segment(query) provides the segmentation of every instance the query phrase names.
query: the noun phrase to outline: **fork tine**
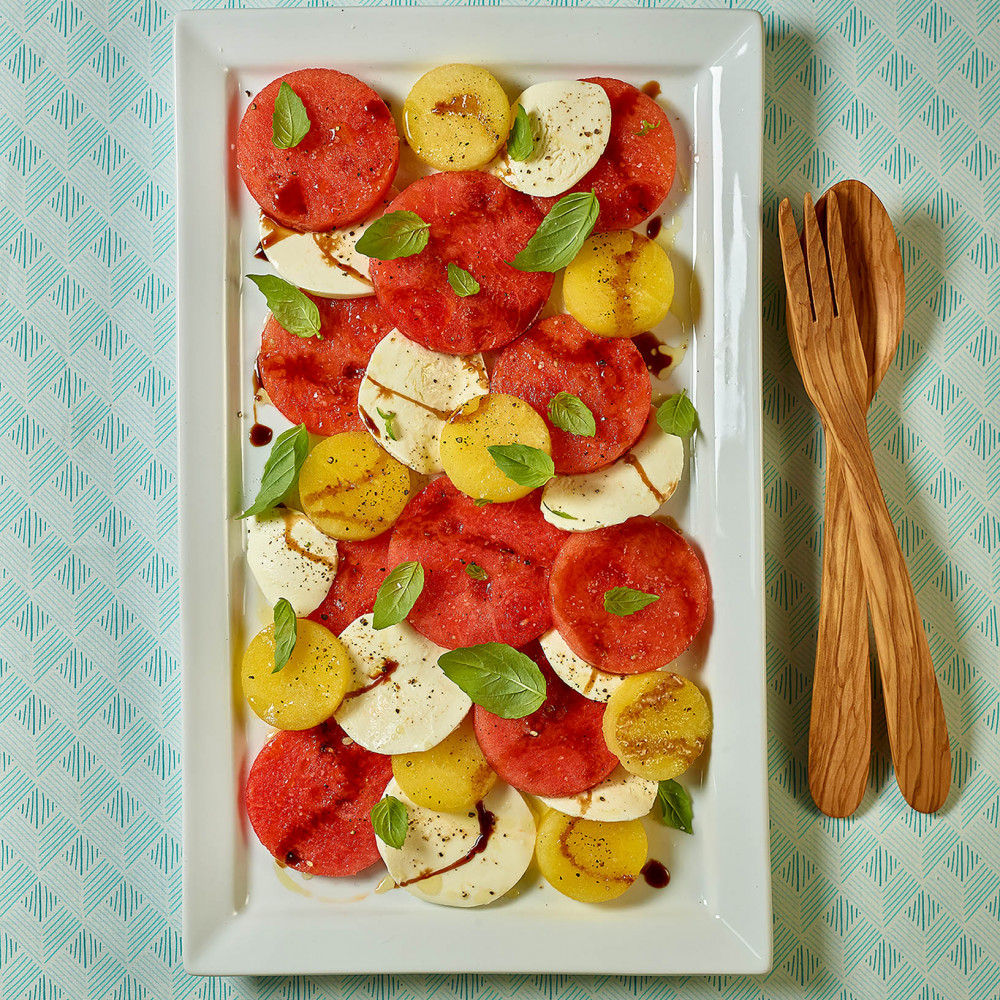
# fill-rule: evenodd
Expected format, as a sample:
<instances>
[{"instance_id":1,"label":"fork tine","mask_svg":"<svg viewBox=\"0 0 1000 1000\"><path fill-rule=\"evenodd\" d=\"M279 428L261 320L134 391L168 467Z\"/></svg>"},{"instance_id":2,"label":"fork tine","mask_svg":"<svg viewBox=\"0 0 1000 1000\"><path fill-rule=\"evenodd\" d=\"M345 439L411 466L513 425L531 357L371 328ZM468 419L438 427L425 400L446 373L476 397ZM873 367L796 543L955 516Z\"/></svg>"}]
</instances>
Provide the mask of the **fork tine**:
<instances>
[{"instance_id":1,"label":"fork tine","mask_svg":"<svg viewBox=\"0 0 1000 1000\"><path fill-rule=\"evenodd\" d=\"M797 342L795 336L796 328L804 330L812 320L811 309L809 302L808 280L801 242L790 204L789 199L784 198L779 206L779 235L787 297L787 311L790 325L789 332L794 353L797 349Z\"/></svg>"},{"instance_id":2,"label":"fork tine","mask_svg":"<svg viewBox=\"0 0 1000 1000\"><path fill-rule=\"evenodd\" d=\"M827 201L826 232L826 243L830 266L836 310L837 314L845 319L854 319L854 304L838 200L835 193Z\"/></svg>"},{"instance_id":3,"label":"fork tine","mask_svg":"<svg viewBox=\"0 0 1000 1000\"><path fill-rule=\"evenodd\" d=\"M804 230L808 263L809 281L815 319L822 324L828 324L833 318L833 304L826 250L823 240L811 195L807 192L804 198Z\"/></svg>"}]
</instances>

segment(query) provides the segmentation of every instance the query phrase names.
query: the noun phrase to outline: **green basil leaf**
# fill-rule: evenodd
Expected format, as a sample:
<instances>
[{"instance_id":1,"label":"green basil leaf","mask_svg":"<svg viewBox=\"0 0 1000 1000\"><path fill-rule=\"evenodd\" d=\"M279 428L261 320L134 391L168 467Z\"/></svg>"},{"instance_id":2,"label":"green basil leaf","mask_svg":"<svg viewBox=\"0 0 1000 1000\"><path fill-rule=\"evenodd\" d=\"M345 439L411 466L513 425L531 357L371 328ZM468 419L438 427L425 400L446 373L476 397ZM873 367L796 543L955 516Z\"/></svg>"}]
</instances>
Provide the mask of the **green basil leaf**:
<instances>
[{"instance_id":1,"label":"green basil leaf","mask_svg":"<svg viewBox=\"0 0 1000 1000\"><path fill-rule=\"evenodd\" d=\"M276 148L287 149L298 145L309 131L311 124L303 102L288 83L282 80L276 97L272 122L272 143Z\"/></svg>"},{"instance_id":2,"label":"green basil leaf","mask_svg":"<svg viewBox=\"0 0 1000 1000\"><path fill-rule=\"evenodd\" d=\"M401 849L405 841L409 822L407 808L403 802L392 796L386 796L377 802L370 811L370 816L374 832L377 837L389 846L395 849Z\"/></svg>"},{"instance_id":3,"label":"green basil leaf","mask_svg":"<svg viewBox=\"0 0 1000 1000\"><path fill-rule=\"evenodd\" d=\"M399 564L388 574L377 592L374 608L372 624L374 629L379 630L398 624L404 620L422 591L424 584L424 570L419 562L404 562Z\"/></svg>"},{"instance_id":4,"label":"green basil leaf","mask_svg":"<svg viewBox=\"0 0 1000 1000\"><path fill-rule=\"evenodd\" d=\"M478 498L474 500L474 505L477 507L481 507L492 504L494 502L490 499Z\"/></svg>"},{"instance_id":5,"label":"green basil leaf","mask_svg":"<svg viewBox=\"0 0 1000 1000\"><path fill-rule=\"evenodd\" d=\"M511 266L524 272L554 272L570 263L577 254L595 226L600 208L596 195L591 192L578 192L563 195L543 220L524 248L516 256Z\"/></svg>"},{"instance_id":6,"label":"green basil leaf","mask_svg":"<svg viewBox=\"0 0 1000 1000\"><path fill-rule=\"evenodd\" d=\"M666 399L657 410L656 418L659 426L666 433L684 437L689 437L698 426L698 417L694 406L687 394L685 390Z\"/></svg>"},{"instance_id":7,"label":"green basil leaf","mask_svg":"<svg viewBox=\"0 0 1000 1000\"><path fill-rule=\"evenodd\" d=\"M488 574L480 565L474 562L470 562L465 567L465 572L470 578L481 581L484 581L488 579Z\"/></svg>"},{"instance_id":8,"label":"green basil leaf","mask_svg":"<svg viewBox=\"0 0 1000 1000\"><path fill-rule=\"evenodd\" d=\"M461 297L466 297L477 294L480 290L480 284L470 272L453 263L447 263L447 277L450 287Z\"/></svg>"},{"instance_id":9,"label":"green basil leaf","mask_svg":"<svg viewBox=\"0 0 1000 1000\"><path fill-rule=\"evenodd\" d=\"M661 123L652 123L643 119L640 123L640 129L634 133L636 136L643 137L647 135L650 132L659 127Z\"/></svg>"},{"instance_id":10,"label":"green basil leaf","mask_svg":"<svg viewBox=\"0 0 1000 1000\"><path fill-rule=\"evenodd\" d=\"M356 244L357 251L366 256L380 260L390 260L414 255L420 252L428 245L430 225L415 213L408 211L395 211L384 215L370 224Z\"/></svg>"},{"instance_id":11,"label":"green basil leaf","mask_svg":"<svg viewBox=\"0 0 1000 1000\"><path fill-rule=\"evenodd\" d=\"M555 516L565 519L573 520L577 520L580 518L562 511L557 510L543 503L542 506L552 514Z\"/></svg>"},{"instance_id":12,"label":"green basil leaf","mask_svg":"<svg viewBox=\"0 0 1000 1000\"><path fill-rule=\"evenodd\" d=\"M522 718L537 710L545 702L546 692L545 679L536 663L526 655L503 643L491 642L448 651L440 656L438 663L444 673L476 703L494 714L507 719Z\"/></svg>"},{"instance_id":13,"label":"green basil leaf","mask_svg":"<svg viewBox=\"0 0 1000 1000\"><path fill-rule=\"evenodd\" d=\"M548 408L548 417L556 427L564 431L575 435L592 437L596 435L596 422L592 412L580 398L565 391L556 394L550 401Z\"/></svg>"},{"instance_id":14,"label":"green basil leaf","mask_svg":"<svg viewBox=\"0 0 1000 1000\"><path fill-rule=\"evenodd\" d=\"M240 515L240 519L260 514L276 506L283 498L297 481L300 470L309 452L309 436L304 423L284 432L275 439L263 471L261 484L255 502Z\"/></svg>"},{"instance_id":15,"label":"green basil leaf","mask_svg":"<svg viewBox=\"0 0 1000 1000\"><path fill-rule=\"evenodd\" d=\"M507 154L511 160L526 161L534 151L534 142L529 115L520 103L517 107L515 119L507 139Z\"/></svg>"},{"instance_id":16,"label":"green basil leaf","mask_svg":"<svg viewBox=\"0 0 1000 1000\"><path fill-rule=\"evenodd\" d=\"M393 422L396 416L394 411L385 412L376 406L376 411L385 424L385 429L387 440L396 441L397 439L393 426Z\"/></svg>"},{"instance_id":17,"label":"green basil leaf","mask_svg":"<svg viewBox=\"0 0 1000 1000\"><path fill-rule=\"evenodd\" d=\"M524 444L491 445L487 449L500 471L510 479L520 485L536 488L542 486L555 475L554 463L552 458L539 449Z\"/></svg>"},{"instance_id":18,"label":"green basil leaf","mask_svg":"<svg viewBox=\"0 0 1000 1000\"><path fill-rule=\"evenodd\" d=\"M606 611L620 616L630 615L659 600L659 596L625 587L614 587L605 592L604 599L604 606Z\"/></svg>"},{"instance_id":19,"label":"green basil leaf","mask_svg":"<svg viewBox=\"0 0 1000 1000\"><path fill-rule=\"evenodd\" d=\"M279 672L287 663L294 648L297 636L297 619L291 603L286 598L282 598L275 605L273 611L275 653L273 673Z\"/></svg>"},{"instance_id":20,"label":"green basil leaf","mask_svg":"<svg viewBox=\"0 0 1000 1000\"><path fill-rule=\"evenodd\" d=\"M693 834L693 809L690 797L686 790L674 779L659 781L657 797L657 804L660 810L660 820L666 825L689 834Z\"/></svg>"},{"instance_id":21,"label":"green basil leaf","mask_svg":"<svg viewBox=\"0 0 1000 1000\"><path fill-rule=\"evenodd\" d=\"M251 274L246 277L255 283L261 292L265 295L267 306L281 326L288 332L304 338L315 336L319 337L321 327L319 310L315 303L297 287L274 275L261 275Z\"/></svg>"}]
</instances>

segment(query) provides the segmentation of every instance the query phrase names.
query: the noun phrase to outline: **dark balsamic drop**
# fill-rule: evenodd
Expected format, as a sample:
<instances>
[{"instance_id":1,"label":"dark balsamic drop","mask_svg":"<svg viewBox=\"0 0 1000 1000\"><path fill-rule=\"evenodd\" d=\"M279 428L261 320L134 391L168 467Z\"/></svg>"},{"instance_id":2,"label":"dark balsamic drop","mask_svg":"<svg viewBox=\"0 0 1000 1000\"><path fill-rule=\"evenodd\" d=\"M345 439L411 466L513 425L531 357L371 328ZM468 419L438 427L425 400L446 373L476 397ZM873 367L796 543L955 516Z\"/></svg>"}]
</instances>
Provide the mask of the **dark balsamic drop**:
<instances>
[{"instance_id":1,"label":"dark balsamic drop","mask_svg":"<svg viewBox=\"0 0 1000 1000\"><path fill-rule=\"evenodd\" d=\"M259 423L254 423L250 430L249 437L250 443L255 447L261 447L270 443L273 436L273 432L271 428Z\"/></svg>"},{"instance_id":2,"label":"dark balsamic drop","mask_svg":"<svg viewBox=\"0 0 1000 1000\"><path fill-rule=\"evenodd\" d=\"M648 371L655 376L659 376L661 372L670 367L670 359L662 353L662 344L652 332L644 332L631 339L642 356Z\"/></svg>"},{"instance_id":3,"label":"dark balsamic drop","mask_svg":"<svg viewBox=\"0 0 1000 1000\"><path fill-rule=\"evenodd\" d=\"M647 222L646 231L647 238L655 239L661 231L662 225L662 218L659 216L655 216Z\"/></svg>"},{"instance_id":4,"label":"dark balsamic drop","mask_svg":"<svg viewBox=\"0 0 1000 1000\"><path fill-rule=\"evenodd\" d=\"M306 214L307 209L301 185L297 177L291 177L283 186L276 191L274 198L275 206L280 213L293 216L302 216Z\"/></svg>"},{"instance_id":5,"label":"dark balsamic drop","mask_svg":"<svg viewBox=\"0 0 1000 1000\"><path fill-rule=\"evenodd\" d=\"M670 873L662 863L653 859L649 859L640 871L647 884L654 888L664 888L670 883Z\"/></svg>"},{"instance_id":6,"label":"dark balsamic drop","mask_svg":"<svg viewBox=\"0 0 1000 1000\"><path fill-rule=\"evenodd\" d=\"M386 102L377 98L368 102L365 106L365 110L372 118L375 122L389 120L391 117L391 113Z\"/></svg>"},{"instance_id":7,"label":"dark balsamic drop","mask_svg":"<svg viewBox=\"0 0 1000 1000\"><path fill-rule=\"evenodd\" d=\"M640 88L643 93L654 99L661 94L661 87L658 81L653 80L647 82Z\"/></svg>"}]
</instances>

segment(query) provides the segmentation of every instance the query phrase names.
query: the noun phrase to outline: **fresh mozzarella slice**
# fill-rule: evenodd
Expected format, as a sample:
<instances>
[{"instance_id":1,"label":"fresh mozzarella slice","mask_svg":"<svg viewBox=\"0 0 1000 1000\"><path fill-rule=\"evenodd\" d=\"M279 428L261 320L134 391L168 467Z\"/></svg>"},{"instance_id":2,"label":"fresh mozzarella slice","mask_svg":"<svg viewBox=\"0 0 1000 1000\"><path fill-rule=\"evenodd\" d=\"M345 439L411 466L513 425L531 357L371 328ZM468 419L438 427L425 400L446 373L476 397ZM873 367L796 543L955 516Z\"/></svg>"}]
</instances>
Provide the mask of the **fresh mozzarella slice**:
<instances>
[{"instance_id":1,"label":"fresh mozzarella slice","mask_svg":"<svg viewBox=\"0 0 1000 1000\"><path fill-rule=\"evenodd\" d=\"M440 436L447 419L461 404L490 390L482 355L454 356L427 349L393 330L375 346L358 392L360 416L378 443L396 459L418 472L427 474L443 471L440 459Z\"/></svg>"},{"instance_id":2,"label":"fresh mozzarella slice","mask_svg":"<svg viewBox=\"0 0 1000 1000\"><path fill-rule=\"evenodd\" d=\"M592 472L552 478L543 490L541 503L544 520L564 530L583 531L621 523L634 516L653 514L674 492L682 477L684 466L684 448L682 438L662 432L656 421L655 412L651 411L645 430L633 447L608 467Z\"/></svg>"},{"instance_id":3,"label":"fresh mozzarella slice","mask_svg":"<svg viewBox=\"0 0 1000 1000\"><path fill-rule=\"evenodd\" d=\"M600 85L581 81L557 81L533 85L523 92L514 105L520 104L528 115L534 140L534 151L525 161L512 160L505 150L490 169L509 187L531 195L552 196L565 192L585 176L594 166L606 147L611 128L611 106L607 93Z\"/></svg>"},{"instance_id":4,"label":"fresh mozzarella slice","mask_svg":"<svg viewBox=\"0 0 1000 1000\"><path fill-rule=\"evenodd\" d=\"M274 605L282 598L289 600L297 616L305 616L319 607L329 590L337 570L338 556L335 540L321 532L300 512L278 507L248 521L248 563L255 578L268 603Z\"/></svg>"},{"instance_id":5,"label":"fresh mozzarella slice","mask_svg":"<svg viewBox=\"0 0 1000 1000\"><path fill-rule=\"evenodd\" d=\"M605 672L589 664L572 651L560 633L554 628L540 636L539 642L546 658L558 677L584 697L597 702L607 702L614 691L623 681L623 676Z\"/></svg>"},{"instance_id":6,"label":"fresh mozzarella slice","mask_svg":"<svg viewBox=\"0 0 1000 1000\"><path fill-rule=\"evenodd\" d=\"M405 622L379 630L374 629L371 615L363 615L347 626L340 636L350 655L354 674L351 688L335 714L335 719L348 735L367 750L384 754L417 752L430 749L456 729L471 707L471 699L443 673L436 661L446 650L427 639Z\"/></svg>"},{"instance_id":7,"label":"fresh mozzarella slice","mask_svg":"<svg viewBox=\"0 0 1000 1000\"><path fill-rule=\"evenodd\" d=\"M384 794L398 798L407 808L409 824L403 847L397 850L377 839L378 849L393 880L413 895L428 902L457 907L473 907L493 902L511 889L526 871L533 855L535 839L535 820L521 794L502 782L489 792L478 808L455 814L438 812L415 805L392 779ZM442 871L455 863L453 870ZM487 837L484 847L480 837Z\"/></svg>"},{"instance_id":8,"label":"fresh mozzarella slice","mask_svg":"<svg viewBox=\"0 0 1000 1000\"><path fill-rule=\"evenodd\" d=\"M648 814L654 803L658 792L658 782L631 774L619 765L608 778L591 789L572 796L555 798L540 797L541 801L550 807L567 815L598 821L622 822L641 818Z\"/></svg>"},{"instance_id":9,"label":"fresh mozzarella slice","mask_svg":"<svg viewBox=\"0 0 1000 1000\"><path fill-rule=\"evenodd\" d=\"M354 247L366 226L384 213L386 203L379 204L374 212L363 221L342 229L325 232L301 232L287 228L261 212L259 219L260 245L269 262L283 278L310 294L325 298L352 298L374 294L374 286L368 275L369 258L357 252Z\"/></svg>"}]
</instances>

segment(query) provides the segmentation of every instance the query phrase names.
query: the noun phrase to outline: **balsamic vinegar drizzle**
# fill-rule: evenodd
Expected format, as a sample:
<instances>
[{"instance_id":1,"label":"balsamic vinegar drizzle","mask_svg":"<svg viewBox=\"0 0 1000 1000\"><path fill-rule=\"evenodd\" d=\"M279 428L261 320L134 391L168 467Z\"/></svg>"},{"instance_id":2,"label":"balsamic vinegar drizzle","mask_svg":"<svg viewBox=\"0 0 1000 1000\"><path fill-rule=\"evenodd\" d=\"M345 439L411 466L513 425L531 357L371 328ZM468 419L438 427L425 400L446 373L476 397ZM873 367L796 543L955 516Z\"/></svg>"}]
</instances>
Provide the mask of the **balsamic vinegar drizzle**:
<instances>
[{"instance_id":1,"label":"balsamic vinegar drizzle","mask_svg":"<svg viewBox=\"0 0 1000 1000\"><path fill-rule=\"evenodd\" d=\"M422 874L396 883L400 887L405 887L454 870L468 863L476 856L484 851L495 828L496 822L496 815L485 808L484 803L480 801L475 805L479 823L479 834L473 845L464 856L444 867L426 872Z\"/></svg>"},{"instance_id":2,"label":"balsamic vinegar drizzle","mask_svg":"<svg viewBox=\"0 0 1000 1000\"><path fill-rule=\"evenodd\" d=\"M399 666L398 661L391 659L384 659L382 666L383 668L381 673L371 680L371 682L363 687L356 689L345 694L343 700L345 701L352 698L357 697L370 691L381 684L389 678Z\"/></svg>"},{"instance_id":3,"label":"balsamic vinegar drizzle","mask_svg":"<svg viewBox=\"0 0 1000 1000\"><path fill-rule=\"evenodd\" d=\"M254 422L249 433L249 439L252 446L257 447L263 447L271 442L273 435L273 430L257 421L257 406L263 385L260 372L259 357L255 363L253 373L253 406Z\"/></svg>"}]
</instances>

